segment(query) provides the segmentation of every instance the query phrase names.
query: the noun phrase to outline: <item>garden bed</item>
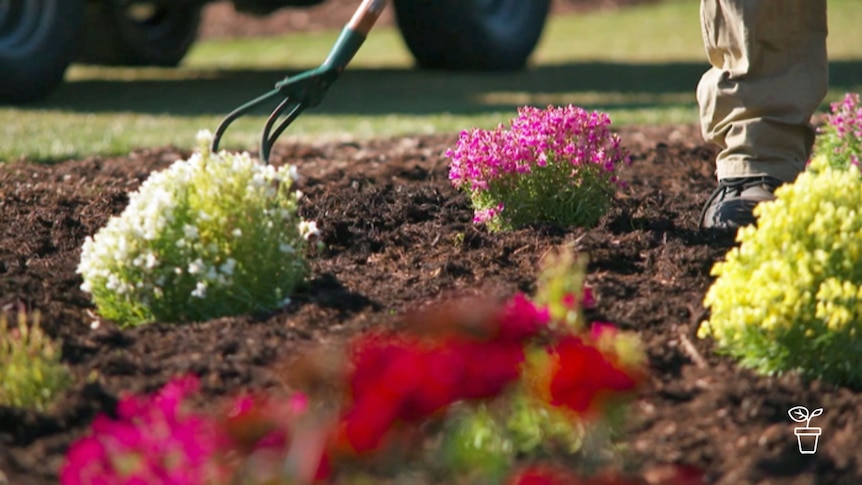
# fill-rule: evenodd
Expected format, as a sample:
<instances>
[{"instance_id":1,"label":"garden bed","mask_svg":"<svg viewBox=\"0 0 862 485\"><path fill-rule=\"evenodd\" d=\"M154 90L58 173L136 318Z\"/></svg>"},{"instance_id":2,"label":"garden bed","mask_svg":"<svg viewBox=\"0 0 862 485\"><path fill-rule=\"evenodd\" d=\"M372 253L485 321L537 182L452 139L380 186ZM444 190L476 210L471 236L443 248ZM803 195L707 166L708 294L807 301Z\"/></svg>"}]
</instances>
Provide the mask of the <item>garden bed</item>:
<instances>
[{"instance_id":1,"label":"garden bed","mask_svg":"<svg viewBox=\"0 0 862 485\"><path fill-rule=\"evenodd\" d=\"M0 407L0 468L12 485L54 483L67 446L83 434L97 412L110 412L121 392L153 391L177 374L199 374L204 398L230 395L242 390L281 387L281 371L302 350L319 343L334 344L366 330L395 324L398 313L449 298L478 294L508 295L517 290L532 292L540 257L556 245L568 243L590 256L588 279L598 302L590 318L611 321L639 334L647 346L651 375L630 413L621 455L629 473L651 483L661 483L665 464L683 464L703 469L711 483L860 483L862 476L862 396L847 389L800 381L796 376L759 377L712 353L712 343L695 338L696 325L706 316L701 301L711 281L708 269L734 244L731 237L710 237L697 230L697 215L714 183L712 173L715 150L702 144L696 126L626 127L620 133L634 160L620 174L628 184L598 227L589 230L536 227L496 235L472 224L468 199L450 186L445 149L455 144L456 134L363 142L311 145L281 144L274 154L274 164L294 163L302 175L302 216L317 221L326 247L311 259L312 277L288 307L269 315L227 318L181 326L157 324L124 331L97 319L75 271L83 241L124 208L128 195L153 171L189 154L170 148L140 150L125 157L70 161L51 166L18 163L0 166L0 307L9 311L21 306L41 312L43 327L63 341L64 359L73 371L76 383L47 414ZM824 430L816 455L800 455L787 410L796 405L825 408L814 424Z\"/></svg>"}]
</instances>

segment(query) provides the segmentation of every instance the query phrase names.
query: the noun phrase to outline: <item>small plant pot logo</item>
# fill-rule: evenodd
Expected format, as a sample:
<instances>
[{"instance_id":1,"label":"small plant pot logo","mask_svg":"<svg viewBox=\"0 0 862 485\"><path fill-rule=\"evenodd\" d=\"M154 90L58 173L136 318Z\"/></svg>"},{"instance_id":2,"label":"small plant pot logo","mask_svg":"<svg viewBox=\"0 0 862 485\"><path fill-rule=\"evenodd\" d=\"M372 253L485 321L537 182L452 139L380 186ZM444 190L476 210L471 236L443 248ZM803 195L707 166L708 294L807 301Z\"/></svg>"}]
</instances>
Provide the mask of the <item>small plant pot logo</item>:
<instances>
[{"instance_id":1,"label":"small plant pot logo","mask_svg":"<svg viewBox=\"0 0 862 485\"><path fill-rule=\"evenodd\" d=\"M811 427L810 422L813 417L820 416L823 412L823 408L818 408L810 412L805 406L797 406L790 409L788 413L792 420L799 423L805 423L805 427L798 427L793 430L797 438L800 454L816 454L821 428L817 427Z\"/></svg>"}]
</instances>

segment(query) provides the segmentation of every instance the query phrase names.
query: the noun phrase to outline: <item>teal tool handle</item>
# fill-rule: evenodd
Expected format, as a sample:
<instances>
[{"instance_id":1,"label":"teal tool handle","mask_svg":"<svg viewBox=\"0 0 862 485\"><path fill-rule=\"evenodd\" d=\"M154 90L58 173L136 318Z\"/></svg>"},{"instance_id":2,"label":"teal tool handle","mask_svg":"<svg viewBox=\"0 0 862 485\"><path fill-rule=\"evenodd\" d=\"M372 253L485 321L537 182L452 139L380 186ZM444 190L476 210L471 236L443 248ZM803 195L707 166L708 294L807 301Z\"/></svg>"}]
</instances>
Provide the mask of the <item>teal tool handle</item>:
<instances>
[{"instance_id":1,"label":"teal tool handle","mask_svg":"<svg viewBox=\"0 0 862 485\"><path fill-rule=\"evenodd\" d=\"M386 4L386 0L364 0L339 36L328 57L321 67L325 69L334 69L342 71L358 51Z\"/></svg>"}]
</instances>

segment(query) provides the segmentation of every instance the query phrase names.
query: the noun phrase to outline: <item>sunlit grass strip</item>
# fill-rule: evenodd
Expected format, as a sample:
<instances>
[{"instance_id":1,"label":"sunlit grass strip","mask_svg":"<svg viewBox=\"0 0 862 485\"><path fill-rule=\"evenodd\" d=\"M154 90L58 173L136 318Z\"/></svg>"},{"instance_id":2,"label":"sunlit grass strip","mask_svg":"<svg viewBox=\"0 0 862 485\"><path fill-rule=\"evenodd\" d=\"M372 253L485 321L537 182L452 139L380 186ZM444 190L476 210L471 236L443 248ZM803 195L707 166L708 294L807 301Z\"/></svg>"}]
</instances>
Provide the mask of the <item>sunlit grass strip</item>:
<instances>
[{"instance_id":1,"label":"sunlit grass strip","mask_svg":"<svg viewBox=\"0 0 862 485\"><path fill-rule=\"evenodd\" d=\"M232 68L251 68L256 67L271 68L281 66L295 68L311 68L320 65L327 56L338 35L338 30L332 31L295 34L269 38L221 39L196 44L182 65L194 68L209 67ZM412 57L403 42L397 28L376 28L351 62L351 67L407 67L413 63Z\"/></svg>"},{"instance_id":2,"label":"sunlit grass strip","mask_svg":"<svg viewBox=\"0 0 862 485\"><path fill-rule=\"evenodd\" d=\"M221 117L204 117L178 118L166 116L121 114L106 114L86 115L56 111L49 117L29 112L13 110L0 110L0 130L7 141L0 148L0 161L14 161L24 159L37 162L52 162L82 158L96 154L105 156L125 155L139 147L173 146L189 150L188 140L195 127L216 127ZM447 114L427 115L356 115L332 116L304 114L278 142L322 143L419 134L456 133L465 126L475 126L490 129L512 113L501 111L472 116ZM696 120L688 107L672 107L664 113L649 109L608 110L616 124L667 123L688 123ZM257 116L239 120L233 125L224 145L227 149L245 149L256 150L265 117ZM76 126L77 136L69 137L70 126Z\"/></svg>"},{"instance_id":3,"label":"sunlit grass strip","mask_svg":"<svg viewBox=\"0 0 862 485\"><path fill-rule=\"evenodd\" d=\"M0 147L0 163L24 159L39 162L51 162L82 158L96 154L105 156L125 155L139 147L173 146L189 150L188 139L198 127L216 127L222 116L177 117L168 115L143 115L131 113L110 113L88 114L49 110L37 111L18 109L0 109L0 137L5 141ZM309 111L301 116L280 139L282 143L321 143L419 134L456 133L466 125L489 129L511 116L509 111L494 111L473 115L443 113L430 115L389 114L385 115L322 115ZM615 126L696 123L698 119L694 103L672 102L676 95L663 95L670 103L663 106L629 106L614 108L613 104L601 102L600 96L586 95L540 95L504 93L497 96L490 94L487 100L528 99L533 101L523 104L547 105L546 100L558 105L569 99L582 99L587 102L577 103L589 109L603 109L613 118ZM265 116L253 116L236 121L224 143L226 148L256 150ZM838 100L842 94L833 89L822 105ZM646 99L635 94L630 99ZM617 99L627 99L623 94ZM862 91L862 82L857 88Z\"/></svg>"}]
</instances>

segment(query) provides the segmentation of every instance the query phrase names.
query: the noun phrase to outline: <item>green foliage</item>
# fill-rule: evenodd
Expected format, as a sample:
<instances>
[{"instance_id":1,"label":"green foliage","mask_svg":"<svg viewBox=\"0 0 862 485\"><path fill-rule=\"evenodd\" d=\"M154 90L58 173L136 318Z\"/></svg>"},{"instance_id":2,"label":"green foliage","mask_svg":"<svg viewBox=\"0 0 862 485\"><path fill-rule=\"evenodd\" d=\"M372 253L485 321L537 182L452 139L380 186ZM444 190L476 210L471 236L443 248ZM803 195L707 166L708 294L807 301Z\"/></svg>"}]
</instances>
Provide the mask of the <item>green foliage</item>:
<instances>
[{"instance_id":1,"label":"green foliage","mask_svg":"<svg viewBox=\"0 0 862 485\"><path fill-rule=\"evenodd\" d=\"M566 455L571 455L580 451L583 444L585 429L582 422L577 419L574 415L558 407L551 406L539 401L535 397L525 394L518 394L512 397L512 408L505 421L505 428L511 437L514 447L519 453L543 456L551 456L558 453Z\"/></svg>"},{"instance_id":2,"label":"green foliage","mask_svg":"<svg viewBox=\"0 0 862 485\"><path fill-rule=\"evenodd\" d=\"M71 382L70 372L61 361L60 345L47 336L40 327L38 314L32 319L32 323L28 324L28 318L24 312L19 312L16 325L10 327L6 314L0 315L0 404L23 408L34 408L41 411L47 408L54 400Z\"/></svg>"},{"instance_id":3,"label":"green foliage","mask_svg":"<svg viewBox=\"0 0 862 485\"><path fill-rule=\"evenodd\" d=\"M511 469L520 457L543 458L554 456L572 456L581 451L585 433L584 424L572 414L543 402L521 390L511 394L506 402L491 406L483 405L463 408L456 412L448 424L442 448L445 454L448 466L457 471L468 471L483 477L492 478L491 483L498 483Z\"/></svg>"},{"instance_id":4,"label":"green foliage","mask_svg":"<svg viewBox=\"0 0 862 485\"><path fill-rule=\"evenodd\" d=\"M317 234L316 223L304 221L297 215L297 203L302 193L290 190L296 175L295 167L284 166L278 169L258 163L247 154L211 153L208 148L210 135L203 131L199 136L200 149L189 160L176 162L166 170L152 174L130 198L129 205L121 215L114 217L96 235L85 242L78 271L83 277L82 289L91 293L101 315L122 325L135 325L154 321L175 322L202 320L229 315L272 310L287 303L288 297L306 273L305 252L308 238Z\"/></svg>"},{"instance_id":5,"label":"green foliage","mask_svg":"<svg viewBox=\"0 0 862 485\"><path fill-rule=\"evenodd\" d=\"M736 237L740 245L729 252L725 261L715 264L711 273L718 277L707 293L704 303L711 311L711 318L701 325L699 335L715 337L720 350L740 359L743 365L765 373L774 373L797 369L806 376L854 386L862 385L862 246L862 178L857 168L835 168L825 155L813 159L809 170L801 174L793 184L787 184L776 191L777 200L756 206L757 225L742 228Z\"/></svg>"},{"instance_id":6,"label":"green foliage","mask_svg":"<svg viewBox=\"0 0 862 485\"><path fill-rule=\"evenodd\" d=\"M592 294L585 286L585 282L587 266L587 257L570 250L549 252L543 259L541 269L537 279L537 289L534 301L538 304L546 306L551 317L551 322L562 322L571 330L577 332L585 330L587 326L583 311L585 300L588 304L592 299Z\"/></svg>"},{"instance_id":7,"label":"green foliage","mask_svg":"<svg viewBox=\"0 0 862 485\"><path fill-rule=\"evenodd\" d=\"M510 470L515 449L511 439L497 418L487 411L485 407L481 406L476 408L464 408L461 413L454 413L453 419L448 422L442 445L440 449L444 456L444 468L460 474L470 473L476 477L483 477L490 483L499 483Z\"/></svg>"},{"instance_id":8,"label":"green foliage","mask_svg":"<svg viewBox=\"0 0 862 485\"><path fill-rule=\"evenodd\" d=\"M488 226L492 231L509 230L537 223L550 223L564 226L593 227L610 207L614 191L613 184L609 183L601 168L596 166L585 166L578 170L578 183L570 184L572 169L562 163L551 163L546 166L534 168L530 176L526 177L516 174L509 174L491 183L488 191L476 191L471 194L473 205L477 213L494 212L497 207L505 207L504 217L495 217L488 220Z\"/></svg>"}]
</instances>

